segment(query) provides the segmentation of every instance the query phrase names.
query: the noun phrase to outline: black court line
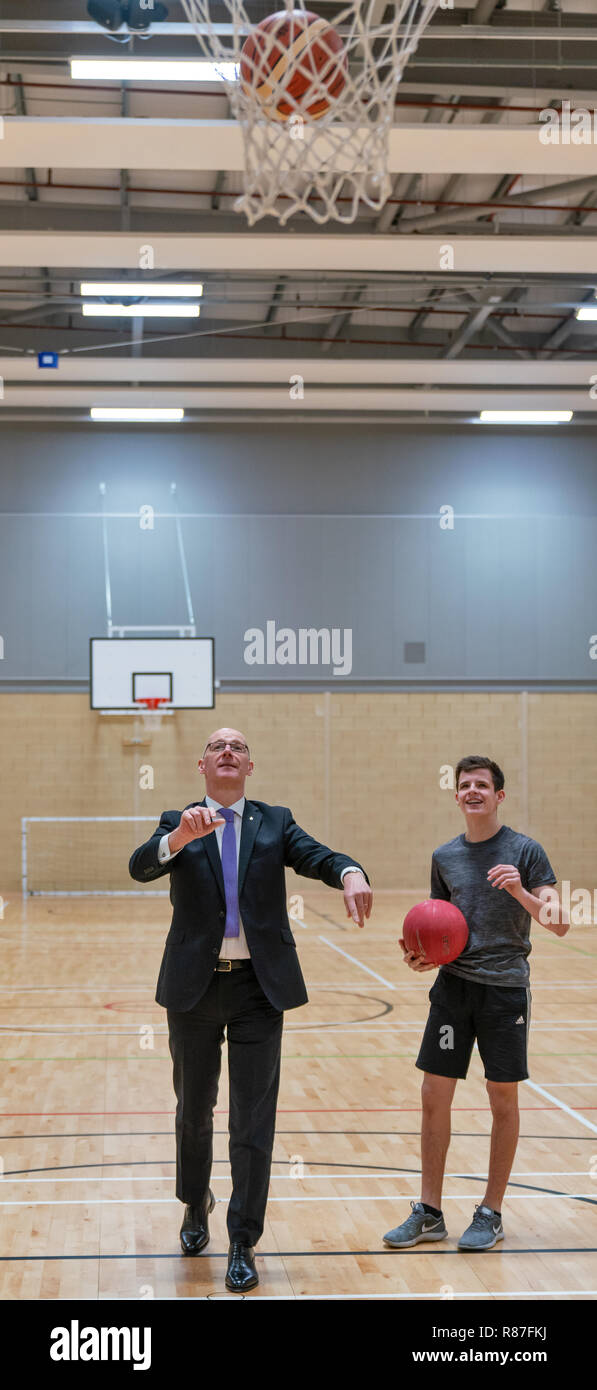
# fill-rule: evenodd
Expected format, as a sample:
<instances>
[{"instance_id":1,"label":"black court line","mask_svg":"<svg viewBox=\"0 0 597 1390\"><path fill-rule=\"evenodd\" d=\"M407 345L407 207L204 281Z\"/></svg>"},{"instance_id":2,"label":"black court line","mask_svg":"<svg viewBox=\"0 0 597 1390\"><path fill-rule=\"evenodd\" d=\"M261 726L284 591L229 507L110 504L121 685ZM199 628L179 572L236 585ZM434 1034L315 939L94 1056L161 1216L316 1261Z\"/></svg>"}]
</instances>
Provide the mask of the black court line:
<instances>
[{"instance_id":1,"label":"black court line","mask_svg":"<svg viewBox=\"0 0 597 1390\"><path fill-rule=\"evenodd\" d=\"M73 1132L49 1131L39 1134L24 1134L0 1135L0 1142L12 1140L62 1139L76 1137L104 1138L109 1137L174 1137L175 1130L163 1131L111 1131ZM364 1136L393 1138L408 1137L420 1137L420 1129L413 1131L393 1130L389 1131L353 1130L312 1130L276 1129L276 1135L299 1135L305 1138L317 1136ZM575 1142L589 1142L595 1145L595 1138L591 1135L539 1134L529 1134L519 1133L519 1139L564 1141ZM490 1132L469 1132L452 1130L452 1137L469 1137L489 1140ZM213 1130L214 1137L229 1137L228 1130Z\"/></svg>"},{"instance_id":2,"label":"black court line","mask_svg":"<svg viewBox=\"0 0 597 1390\"><path fill-rule=\"evenodd\" d=\"M91 1254L67 1254L20 1256L0 1256L0 1262L21 1262L94 1260L99 1261L124 1260L180 1260L186 1258L179 1252L145 1254L141 1253ZM396 1252L386 1248L381 1249L314 1251L257 1251L258 1258L279 1259L304 1258L308 1259L361 1257L374 1255L395 1256ZM501 1257L534 1254L597 1254L597 1247L531 1247L514 1250L501 1247L494 1252ZM228 1259L228 1252L206 1252L192 1258L197 1259ZM458 1253L456 1249L435 1249L431 1252L416 1252L433 1254L433 1259L443 1256L454 1256ZM583 1291L580 1287L578 1292L581 1296ZM484 1256L491 1254L485 1250Z\"/></svg>"},{"instance_id":3,"label":"black court line","mask_svg":"<svg viewBox=\"0 0 597 1390\"><path fill-rule=\"evenodd\" d=\"M316 1023L302 1023L300 1027L301 1033L309 1030L322 1032L327 1029L334 1029L340 1026L356 1027L370 1021L376 1021L394 1012L395 1005L390 1001L367 995L355 990L339 992L338 1007L347 999L354 998L377 1004L381 1006L377 1013L353 1019L345 1019L338 1022ZM338 994L331 986L328 991L323 991L331 994ZM338 1054L338 1059L343 1061L342 1054ZM290 1035L291 1027L286 1035ZM373 1060L379 1060L376 1056Z\"/></svg>"},{"instance_id":4,"label":"black court line","mask_svg":"<svg viewBox=\"0 0 597 1390\"><path fill-rule=\"evenodd\" d=\"M348 918L346 921L338 921L335 916L320 911L309 905L308 909L309 913L317 917L331 925L345 932L354 924L348 922Z\"/></svg>"}]
</instances>

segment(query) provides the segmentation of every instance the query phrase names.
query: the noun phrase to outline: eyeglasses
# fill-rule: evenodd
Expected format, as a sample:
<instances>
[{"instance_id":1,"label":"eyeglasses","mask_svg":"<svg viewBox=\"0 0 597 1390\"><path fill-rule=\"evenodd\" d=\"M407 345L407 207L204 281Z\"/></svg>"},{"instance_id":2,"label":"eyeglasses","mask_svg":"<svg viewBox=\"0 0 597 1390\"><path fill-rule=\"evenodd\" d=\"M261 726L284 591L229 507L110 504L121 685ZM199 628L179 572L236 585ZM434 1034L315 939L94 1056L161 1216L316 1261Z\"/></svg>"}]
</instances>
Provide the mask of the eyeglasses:
<instances>
[{"instance_id":1,"label":"eyeglasses","mask_svg":"<svg viewBox=\"0 0 597 1390\"><path fill-rule=\"evenodd\" d=\"M208 743L205 748L216 753L222 753L228 746L234 753L249 753L248 745L237 741L229 742L218 741L214 743Z\"/></svg>"}]
</instances>

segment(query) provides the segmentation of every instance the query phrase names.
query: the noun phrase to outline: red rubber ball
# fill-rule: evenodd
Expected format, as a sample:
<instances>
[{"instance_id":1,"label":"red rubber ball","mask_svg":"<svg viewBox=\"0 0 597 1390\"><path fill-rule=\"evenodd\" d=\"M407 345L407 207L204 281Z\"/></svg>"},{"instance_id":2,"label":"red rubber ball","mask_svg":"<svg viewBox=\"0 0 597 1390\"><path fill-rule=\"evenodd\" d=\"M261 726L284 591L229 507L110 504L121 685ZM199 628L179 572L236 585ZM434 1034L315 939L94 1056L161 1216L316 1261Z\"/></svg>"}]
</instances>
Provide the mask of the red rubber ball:
<instances>
[{"instance_id":1,"label":"red rubber ball","mask_svg":"<svg viewBox=\"0 0 597 1390\"><path fill-rule=\"evenodd\" d=\"M414 906L406 915L403 926L403 938L406 949L424 957L427 963L440 966L456 959L462 952L467 942L469 933L465 917L453 903L440 899L428 899Z\"/></svg>"}]
</instances>

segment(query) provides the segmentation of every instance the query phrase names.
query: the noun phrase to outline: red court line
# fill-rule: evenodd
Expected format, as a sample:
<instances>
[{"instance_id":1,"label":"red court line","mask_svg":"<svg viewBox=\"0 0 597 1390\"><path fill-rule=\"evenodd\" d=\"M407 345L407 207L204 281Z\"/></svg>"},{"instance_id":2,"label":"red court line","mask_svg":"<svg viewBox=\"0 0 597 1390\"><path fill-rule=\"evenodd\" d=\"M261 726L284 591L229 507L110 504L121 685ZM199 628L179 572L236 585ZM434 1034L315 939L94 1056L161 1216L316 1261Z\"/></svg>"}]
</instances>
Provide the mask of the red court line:
<instances>
[{"instance_id":1,"label":"red court line","mask_svg":"<svg viewBox=\"0 0 597 1390\"><path fill-rule=\"evenodd\" d=\"M319 1113L323 1114L406 1113L421 1112L421 1106L411 1107L390 1107L368 1108L351 1107L337 1108L314 1108L278 1109L277 1114L304 1114ZM30 1112L0 1112L0 1119L4 1117L57 1116L95 1115L100 1116L125 1116L129 1115L142 1116L158 1116L175 1115L175 1111L125 1111ZM453 1111L473 1113L492 1110L490 1106L452 1107ZM519 1107L520 1110L529 1112L560 1110L559 1106L547 1106ZM578 1106L579 1111L597 1110L597 1106ZM229 1113L227 1109L218 1109L213 1112L220 1115Z\"/></svg>"}]
</instances>

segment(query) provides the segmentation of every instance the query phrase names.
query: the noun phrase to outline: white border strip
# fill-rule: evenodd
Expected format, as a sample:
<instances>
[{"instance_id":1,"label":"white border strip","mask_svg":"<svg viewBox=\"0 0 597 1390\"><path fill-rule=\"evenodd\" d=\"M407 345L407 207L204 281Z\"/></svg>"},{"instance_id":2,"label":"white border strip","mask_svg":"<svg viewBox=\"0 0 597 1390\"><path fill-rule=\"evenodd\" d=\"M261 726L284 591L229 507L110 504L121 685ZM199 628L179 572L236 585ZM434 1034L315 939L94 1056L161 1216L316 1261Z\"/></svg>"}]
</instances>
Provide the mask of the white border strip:
<instances>
[{"instance_id":1,"label":"white border strip","mask_svg":"<svg viewBox=\"0 0 597 1390\"><path fill-rule=\"evenodd\" d=\"M113 1199L101 1197L97 1199L65 1199L0 1201L0 1206L32 1207L56 1205L79 1206L129 1204L140 1204L148 1206L159 1204L178 1204L179 1198L157 1198L153 1197ZM405 1194L392 1192L380 1195L323 1196L292 1196L268 1197L268 1203L320 1203L383 1202L410 1201L412 1197L412 1192ZM560 1201L583 1198L595 1198L595 1191L588 1193L524 1193L508 1195L503 1201L556 1200ZM452 1200L466 1202L470 1202L475 1194L469 1191L462 1194L442 1195L442 1201ZM228 1198L222 1197L215 1202L227 1202Z\"/></svg>"}]
</instances>

